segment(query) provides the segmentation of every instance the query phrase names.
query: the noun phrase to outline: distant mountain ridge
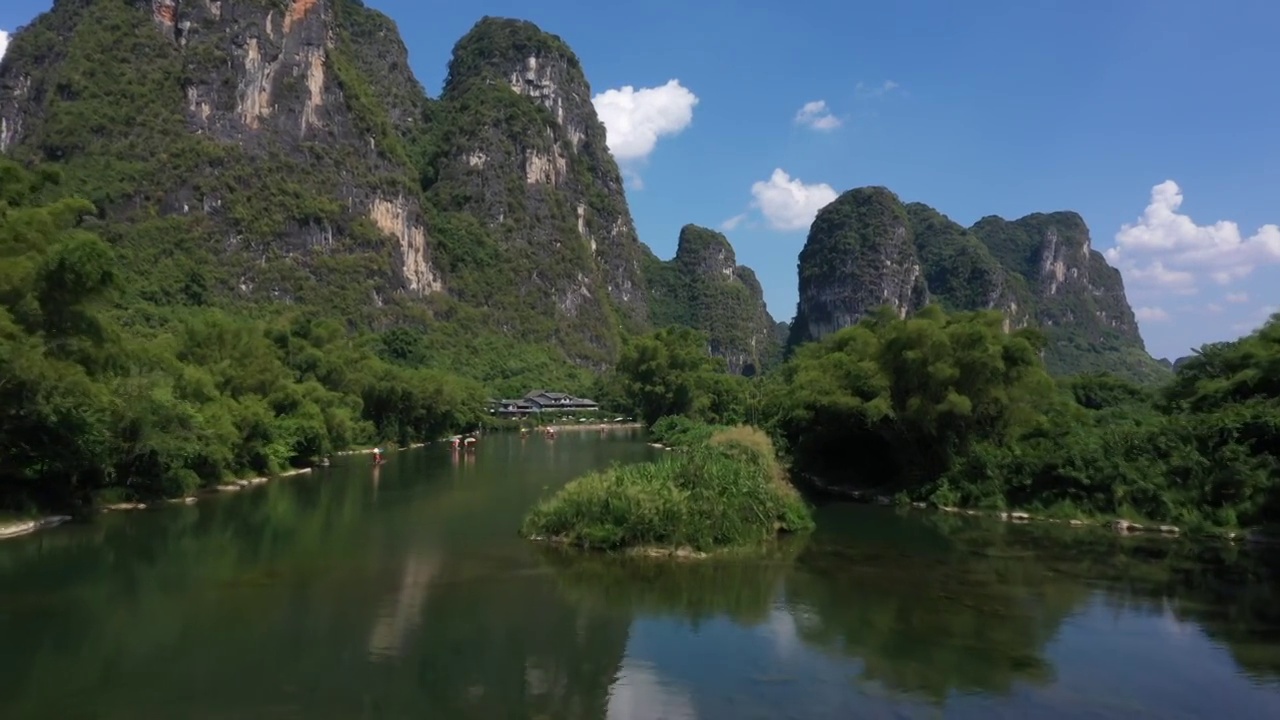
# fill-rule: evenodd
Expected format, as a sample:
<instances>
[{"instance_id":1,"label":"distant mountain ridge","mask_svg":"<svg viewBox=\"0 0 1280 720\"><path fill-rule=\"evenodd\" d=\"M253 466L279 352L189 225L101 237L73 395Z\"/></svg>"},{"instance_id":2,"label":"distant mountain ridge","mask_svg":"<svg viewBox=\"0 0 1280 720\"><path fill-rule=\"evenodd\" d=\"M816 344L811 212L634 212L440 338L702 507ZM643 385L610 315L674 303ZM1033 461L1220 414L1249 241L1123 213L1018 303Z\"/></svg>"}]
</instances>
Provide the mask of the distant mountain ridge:
<instances>
[{"instance_id":1,"label":"distant mountain ridge","mask_svg":"<svg viewBox=\"0 0 1280 720\"><path fill-rule=\"evenodd\" d=\"M579 59L561 39L521 20L484 17L455 45L442 97L430 100L412 73L394 22L356 0L140 0L92 3L61 0L16 35L0 70L0 150L19 160L59 167L69 185L102 208L100 231L118 248L138 303L165 305L300 305L317 307L364 325L453 323L545 345L577 364L601 369L616 357L622 335L653 328L643 267L657 260L636 235L621 180ZM744 351L730 343L724 351L740 366ZM667 311L702 326L690 312Z\"/></svg>"},{"instance_id":2,"label":"distant mountain ridge","mask_svg":"<svg viewBox=\"0 0 1280 720\"><path fill-rule=\"evenodd\" d=\"M1075 212L1037 213L1012 221L989 215L966 229L923 203L905 203L884 187L864 187L848 191L818 212L799 258L800 296L789 340L792 347L853 324L879 306L888 303L904 316L934 301L951 310L995 309L1005 314L1010 329L1037 323L1049 337L1044 359L1053 373L1109 371L1143 380L1161 377L1166 370L1147 354L1119 274L1091 244L1089 232L1082 218Z\"/></svg>"},{"instance_id":3,"label":"distant mountain ridge","mask_svg":"<svg viewBox=\"0 0 1280 720\"><path fill-rule=\"evenodd\" d=\"M654 323L659 326L684 325L708 333L710 353L725 359L730 372L753 375L780 360L782 346L776 335L776 323L766 308L760 283L752 269L737 264L733 248L724 234L691 224L681 228L675 257L666 263L651 256L645 266L645 279L650 291L650 307Z\"/></svg>"},{"instance_id":4,"label":"distant mountain ridge","mask_svg":"<svg viewBox=\"0 0 1280 720\"><path fill-rule=\"evenodd\" d=\"M852 190L819 213L800 259L799 313L789 326L770 317L754 272L740 265L724 235L694 225L683 228L675 258L663 262L639 239L582 63L564 41L523 20L484 17L455 45L442 95L430 99L409 68L408 55L394 22L357 0L60 0L15 36L0 66L0 154L61 173L61 190L84 196L100 208L93 227L116 249L127 289L117 303L138 327L157 325L157 308L213 307L252 312L303 307L368 330L410 325L429 336L424 352L447 345L477 348L476 338L491 338L597 371L615 361L625 336L676 323L707 332L709 348L735 372L755 373L779 360L784 332L797 341L829 333L883 300L908 311L933 298L955 308L1000 307L1015 325L1034 321L1048 326L1054 341L1047 358L1055 370L1142 366L1145 353L1117 274L1088 245L1088 230L1075 214L1037 215L1011 222L989 217L967 230L918 202L905 205L882 187Z\"/></svg>"}]
</instances>

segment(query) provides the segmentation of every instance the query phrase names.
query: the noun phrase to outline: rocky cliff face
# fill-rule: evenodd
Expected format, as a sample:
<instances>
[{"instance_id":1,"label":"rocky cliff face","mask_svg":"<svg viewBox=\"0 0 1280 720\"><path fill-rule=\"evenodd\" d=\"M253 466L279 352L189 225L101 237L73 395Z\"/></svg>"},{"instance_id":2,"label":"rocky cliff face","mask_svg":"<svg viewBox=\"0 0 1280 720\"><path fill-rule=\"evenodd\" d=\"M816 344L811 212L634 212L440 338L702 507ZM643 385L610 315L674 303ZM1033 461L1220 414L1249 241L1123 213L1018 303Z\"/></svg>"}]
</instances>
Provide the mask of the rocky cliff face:
<instances>
[{"instance_id":1,"label":"rocky cliff face","mask_svg":"<svg viewBox=\"0 0 1280 720\"><path fill-rule=\"evenodd\" d=\"M906 205L931 302L937 302L951 310L997 309L1007 316L1006 329L1019 328L1033 322L1031 296L1024 278L1002 266L979 237L922 202Z\"/></svg>"},{"instance_id":2,"label":"rocky cliff face","mask_svg":"<svg viewBox=\"0 0 1280 720\"><path fill-rule=\"evenodd\" d=\"M1090 371L1113 371L1143 380L1161 376L1161 367L1148 355L1118 270L1110 266L1101 253L1092 249L1089 229L1081 216L1074 212L1035 213L1010 222L994 216L983 218L970 229L1009 270L1025 280L1033 303L1035 321L1047 330L1049 342L1044 358L1051 371L1062 373Z\"/></svg>"},{"instance_id":3,"label":"rocky cliff face","mask_svg":"<svg viewBox=\"0 0 1280 720\"><path fill-rule=\"evenodd\" d=\"M1008 315L1010 327L1022 326L1028 319L1020 282L1005 271L978 238L950 219L921 203L903 204L896 195L884 187L868 187L848 191L817 214L800 259L800 300L795 323L790 327L794 343L818 338L853 324L879 306L890 305L903 317L933 301L951 309L1000 309Z\"/></svg>"},{"instance_id":4,"label":"rocky cliff face","mask_svg":"<svg viewBox=\"0 0 1280 720\"><path fill-rule=\"evenodd\" d=\"M820 211L813 222L809 236L799 258L799 302L791 333L797 342L819 338L856 322L873 309L886 304L896 308L901 316L926 305L928 294L910 220L898 197L884 187L867 187L848 191Z\"/></svg>"},{"instance_id":5,"label":"rocky cliff face","mask_svg":"<svg viewBox=\"0 0 1280 720\"><path fill-rule=\"evenodd\" d=\"M158 302L204 302L218 294L287 302L319 301L379 305L397 296L422 297L444 289L405 144L420 124L425 96L407 68L406 51L387 19L354 0L61 0L15 38L0 71L0 151L30 162L58 162L70 183L89 194L106 215L104 234L117 242L129 264L152 278L138 283Z\"/></svg>"},{"instance_id":6,"label":"rocky cliff face","mask_svg":"<svg viewBox=\"0 0 1280 720\"><path fill-rule=\"evenodd\" d=\"M614 361L622 334L652 327L643 268L653 255L637 238L617 165L611 157L580 61L562 41L527 22L485 17L456 44L442 97L431 101L410 70L405 48L392 21L355 0L56 0L52 8L15 36L0 69L0 153L60 171L70 192L87 197L101 209L94 228L118 249L130 307L263 304L299 306L370 328L403 321L450 338L498 332L591 368ZM716 292L737 292L745 304L727 335L715 335L713 348L739 370L759 365L766 343L756 326L767 318L756 279L726 255L698 257L699 269L676 262L703 289L679 291L702 327L718 321Z\"/></svg>"},{"instance_id":7,"label":"rocky cliff face","mask_svg":"<svg viewBox=\"0 0 1280 720\"><path fill-rule=\"evenodd\" d=\"M1111 331L1128 341L1141 343L1136 319L1127 302L1120 273L1107 263L1101 253L1092 250L1089 230L1081 217L1075 212L1058 212L1049 214L1036 213L1011 222L995 216L984 217L971 230L1004 264L1027 280L1037 299L1037 321L1048 327L1072 326L1087 331L1090 340L1100 340L1104 331Z\"/></svg>"},{"instance_id":8,"label":"rocky cliff face","mask_svg":"<svg viewBox=\"0 0 1280 720\"><path fill-rule=\"evenodd\" d=\"M439 125L430 143L429 192L437 207L478 220L496 265L455 269L468 277L470 300L493 296L484 288L503 284L520 290L503 312L522 333L549 334L575 357L590 363L607 361L617 350L620 327L638 329L648 324L647 299L640 268L644 252L627 207L620 172L606 145L605 131L592 106L590 88L577 57L561 40L524 21L484 17L455 47L444 92L434 116Z\"/></svg>"},{"instance_id":9,"label":"rocky cliff face","mask_svg":"<svg viewBox=\"0 0 1280 720\"><path fill-rule=\"evenodd\" d=\"M1108 369L1139 377L1150 377L1156 364L1147 356L1119 274L1090 245L1088 228L1077 213L1035 214L1013 221L988 216L967 230L924 204L904 204L886 188L870 187L848 191L817 214L799 261L800 298L790 340L794 344L818 338L854 323L881 305L891 305L903 316L933 301L953 310L997 309L1005 314L1010 329L1033 323L1043 326L1050 336L1045 359L1051 370L1060 373Z\"/></svg>"},{"instance_id":10,"label":"rocky cliff face","mask_svg":"<svg viewBox=\"0 0 1280 720\"><path fill-rule=\"evenodd\" d=\"M776 337L776 324L765 306L762 289L752 269L737 264L734 249L723 234L695 225L686 225L681 229L675 258L665 262L650 256L645 266L645 279L650 291L650 305L653 321L657 326L680 325L689 326L707 333L712 354L725 360L731 372L752 375L777 359L780 345Z\"/></svg>"}]
</instances>

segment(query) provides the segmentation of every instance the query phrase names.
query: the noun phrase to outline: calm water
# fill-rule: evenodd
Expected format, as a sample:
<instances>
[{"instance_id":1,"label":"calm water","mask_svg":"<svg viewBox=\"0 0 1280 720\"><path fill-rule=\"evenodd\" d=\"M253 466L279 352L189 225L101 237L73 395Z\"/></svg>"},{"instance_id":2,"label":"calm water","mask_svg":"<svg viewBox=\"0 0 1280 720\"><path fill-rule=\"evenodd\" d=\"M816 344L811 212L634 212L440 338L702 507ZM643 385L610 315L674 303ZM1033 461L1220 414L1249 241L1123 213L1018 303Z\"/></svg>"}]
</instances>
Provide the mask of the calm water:
<instances>
[{"instance_id":1,"label":"calm water","mask_svg":"<svg viewBox=\"0 0 1280 720\"><path fill-rule=\"evenodd\" d=\"M366 457L342 458L334 468L183 508L104 516L101 522L0 542L0 719L548 718L670 719L827 718L1280 718L1280 587L1275 572L1254 556L1063 529L1056 537L1022 527L867 507L829 505L819 511L820 532L760 560L671 565L552 554L523 542L514 534L524 510L541 494L586 470L654 455L636 436L565 433L555 441L491 435L471 457L440 447L396 454L375 471Z\"/></svg>"}]
</instances>

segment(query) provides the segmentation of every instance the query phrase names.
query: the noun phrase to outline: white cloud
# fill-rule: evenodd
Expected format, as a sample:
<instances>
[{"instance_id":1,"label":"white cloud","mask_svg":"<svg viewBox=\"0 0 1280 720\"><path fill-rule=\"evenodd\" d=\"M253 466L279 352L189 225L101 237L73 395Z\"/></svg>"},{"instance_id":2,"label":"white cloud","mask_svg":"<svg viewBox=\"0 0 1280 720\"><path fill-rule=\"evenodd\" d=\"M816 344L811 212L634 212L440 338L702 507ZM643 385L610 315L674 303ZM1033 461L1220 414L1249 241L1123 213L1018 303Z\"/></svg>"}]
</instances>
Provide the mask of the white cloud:
<instances>
[{"instance_id":1,"label":"white cloud","mask_svg":"<svg viewBox=\"0 0 1280 720\"><path fill-rule=\"evenodd\" d=\"M842 121L830 112L825 100L816 100L805 103L795 116L794 122L816 130L825 131L833 130L841 125Z\"/></svg>"},{"instance_id":2,"label":"white cloud","mask_svg":"<svg viewBox=\"0 0 1280 720\"><path fill-rule=\"evenodd\" d=\"M1230 284L1236 280L1248 276L1253 270L1253 266L1240 266L1238 267L1214 271L1210 273L1210 277L1216 282L1222 285L1226 285Z\"/></svg>"},{"instance_id":3,"label":"white cloud","mask_svg":"<svg viewBox=\"0 0 1280 720\"><path fill-rule=\"evenodd\" d=\"M3 59L7 49L10 39L10 34L6 31L0 29L0 59Z\"/></svg>"},{"instance_id":4,"label":"white cloud","mask_svg":"<svg viewBox=\"0 0 1280 720\"><path fill-rule=\"evenodd\" d=\"M610 89L593 96L592 101L600 120L606 126L608 147L619 163L645 160L653 151L660 138L679 134L691 124L694 110L700 99L675 78L660 87L637 89L630 85L617 89Z\"/></svg>"},{"instance_id":5,"label":"white cloud","mask_svg":"<svg viewBox=\"0 0 1280 720\"><path fill-rule=\"evenodd\" d=\"M862 98L874 98L881 97L900 88L899 84L891 80L884 80L881 84L870 85L860 81L855 85L855 94Z\"/></svg>"},{"instance_id":6,"label":"white cloud","mask_svg":"<svg viewBox=\"0 0 1280 720\"><path fill-rule=\"evenodd\" d=\"M1206 311L1209 314L1215 315L1224 312L1224 308L1221 304L1212 303L1207 306Z\"/></svg>"},{"instance_id":7,"label":"white cloud","mask_svg":"<svg viewBox=\"0 0 1280 720\"><path fill-rule=\"evenodd\" d=\"M1151 322L1163 322L1170 319L1169 314L1161 308L1157 307L1140 307L1134 310L1137 320Z\"/></svg>"},{"instance_id":8,"label":"white cloud","mask_svg":"<svg viewBox=\"0 0 1280 720\"><path fill-rule=\"evenodd\" d=\"M1280 225L1266 224L1249 237L1243 236L1236 222L1219 221L1209 225L1197 225L1191 217L1178 212L1184 198L1180 187L1170 179L1152 187L1149 205L1135 223L1123 225L1115 237L1115 247L1106 251L1106 257L1129 277L1140 281L1145 279L1166 289L1194 287L1196 276L1201 273L1219 284L1229 284L1247 276L1256 266L1280 263ZM1138 269L1138 262L1151 262L1147 270Z\"/></svg>"},{"instance_id":9,"label":"white cloud","mask_svg":"<svg viewBox=\"0 0 1280 720\"><path fill-rule=\"evenodd\" d=\"M1249 296L1247 292L1240 292L1236 293L1230 293L1225 296L1225 301L1229 303L1236 303L1236 304L1248 302Z\"/></svg>"},{"instance_id":10,"label":"white cloud","mask_svg":"<svg viewBox=\"0 0 1280 720\"><path fill-rule=\"evenodd\" d=\"M774 170L768 181L758 181L753 184L751 190L753 198L752 206L758 208L772 229L788 231L806 229L812 222L817 212L838 197L838 193L827 183L806 184L798 178L793 178L780 168Z\"/></svg>"},{"instance_id":11,"label":"white cloud","mask_svg":"<svg viewBox=\"0 0 1280 720\"><path fill-rule=\"evenodd\" d=\"M1131 265L1125 268L1125 277L1136 285L1140 285L1152 287L1178 294L1192 294L1196 292L1194 275L1186 271L1168 269L1161 261L1156 260L1147 267L1143 268Z\"/></svg>"},{"instance_id":12,"label":"white cloud","mask_svg":"<svg viewBox=\"0 0 1280 720\"><path fill-rule=\"evenodd\" d=\"M747 215L746 213L742 213L727 219L721 223L720 228L725 231L731 231L735 229L746 219Z\"/></svg>"}]
</instances>

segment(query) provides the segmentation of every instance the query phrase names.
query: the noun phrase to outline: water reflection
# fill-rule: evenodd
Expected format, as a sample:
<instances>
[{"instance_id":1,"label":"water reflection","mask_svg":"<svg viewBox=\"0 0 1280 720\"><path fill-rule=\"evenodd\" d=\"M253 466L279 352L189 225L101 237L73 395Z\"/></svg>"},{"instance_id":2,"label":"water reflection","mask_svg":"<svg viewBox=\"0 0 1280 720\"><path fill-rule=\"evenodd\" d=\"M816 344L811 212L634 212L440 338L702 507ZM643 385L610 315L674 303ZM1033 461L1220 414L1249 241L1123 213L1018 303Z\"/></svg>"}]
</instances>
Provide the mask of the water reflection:
<instances>
[{"instance_id":1,"label":"water reflection","mask_svg":"<svg viewBox=\"0 0 1280 720\"><path fill-rule=\"evenodd\" d=\"M1016 681L1040 686L1054 680L1054 671L1042 654L1062 623L1090 594L1085 586L1054 582L1024 557L1006 560L955 553L923 554L877 547L818 544L802 557L787 588L787 598L805 620L797 622L799 634L807 643L862 660L860 682L940 703L954 692L978 692L1007 695Z\"/></svg>"},{"instance_id":2,"label":"water reflection","mask_svg":"<svg viewBox=\"0 0 1280 720\"><path fill-rule=\"evenodd\" d=\"M765 556L748 562L729 561L675 562L603 555L584 555L575 551L551 547L538 549L542 561L553 570L563 592L581 607L612 610L629 614L670 615L686 621L695 629L704 621L724 616L746 625L759 624L768 618L771 603L783 587L782 583L803 543L787 541Z\"/></svg>"},{"instance_id":3,"label":"water reflection","mask_svg":"<svg viewBox=\"0 0 1280 720\"><path fill-rule=\"evenodd\" d=\"M6 719L180 717L223 718L376 718L392 716L602 718L626 646L628 617L610 613L582 613L561 597L550 574L539 570L513 528L542 489L598 466L599 448L563 459L561 468L549 468L545 448L532 443L523 459L498 436L455 467L447 447L400 455L371 473L366 461L344 458L314 475L170 510L105 516L93 525L61 529L0 545L0 716ZM613 442L605 452L621 462L652 454L642 444Z\"/></svg>"},{"instance_id":4,"label":"water reflection","mask_svg":"<svg viewBox=\"0 0 1280 720\"><path fill-rule=\"evenodd\" d=\"M1065 529L1060 532L936 516L903 517L877 508L834 507L823 510L818 532L806 543L790 545L764 561L717 560L683 565L628 558L574 557L560 551L545 551L543 561L553 569L567 597L582 606L613 607L634 616L628 654L662 669L668 682L696 688L695 705L701 717L734 717L733 713L785 713L801 706L806 717L835 717L845 712L885 712L901 717L985 717L1004 712L1068 718L1091 712L1098 717L1261 717L1280 712L1280 640L1276 634L1278 580L1271 560L1234 549ZM700 664L689 660L703 643L714 648L714 663Z\"/></svg>"},{"instance_id":5,"label":"water reflection","mask_svg":"<svg viewBox=\"0 0 1280 720\"><path fill-rule=\"evenodd\" d=\"M482 718L511 717L584 719L604 717L610 683L617 674L627 641L628 619L622 615L578 610L558 596L550 577L544 573L515 573L494 567L488 570L447 568L428 593L412 661L419 669L419 698L423 707L448 718Z\"/></svg>"},{"instance_id":6,"label":"water reflection","mask_svg":"<svg viewBox=\"0 0 1280 720\"><path fill-rule=\"evenodd\" d=\"M411 555L404 560L404 566L399 589L394 598L385 604L372 630L368 644L371 658L378 659L393 657L400 654L410 635L418 627L430 582L440 568L441 559L438 554L432 553L426 556Z\"/></svg>"},{"instance_id":7,"label":"water reflection","mask_svg":"<svg viewBox=\"0 0 1280 720\"><path fill-rule=\"evenodd\" d=\"M0 544L0 712L3 719L180 717L223 718L559 718L563 719L848 717L1223 718L1280 717L1280 602L1275 564L1237 549L1079 531L978 523L966 518L834 505L820 510L819 531L750 559L679 563L584 555L529 545L514 534L525 509L550 489L587 470L654 455L642 442L566 431L556 440L489 435L474 453L452 453L444 447L402 454L371 472L364 457L301 478L162 512L107 516L92 526L72 527Z\"/></svg>"},{"instance_id":8,"label":"water reflection","mask_svg":"<svg viewBox=\"0 0 1280 720\"><path fill-rule=\"evenodd\" d=\"M663 679L651 664L641 661L626 661L623 665L610 691L605 714L606 720L650 720L657 717L666 720L692 720L698 717L690 692Z\"/></svg>"}]
</instances>

